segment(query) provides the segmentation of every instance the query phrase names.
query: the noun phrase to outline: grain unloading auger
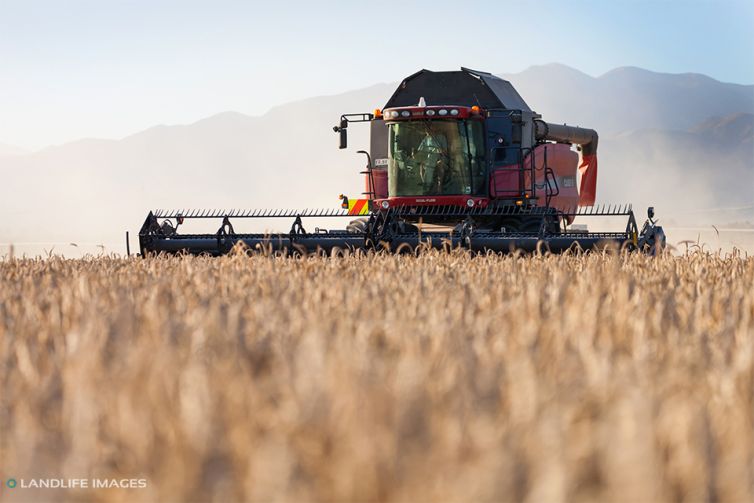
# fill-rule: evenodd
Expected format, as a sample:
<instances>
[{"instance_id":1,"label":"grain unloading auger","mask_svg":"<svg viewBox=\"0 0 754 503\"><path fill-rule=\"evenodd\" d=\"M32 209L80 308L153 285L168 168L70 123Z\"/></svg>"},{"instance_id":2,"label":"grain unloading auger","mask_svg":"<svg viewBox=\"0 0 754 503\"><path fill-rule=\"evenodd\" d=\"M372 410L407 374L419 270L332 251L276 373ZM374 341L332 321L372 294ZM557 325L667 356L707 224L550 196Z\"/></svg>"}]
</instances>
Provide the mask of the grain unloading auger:
<instances>
[{"instance_id":1,"label":"grain unloading auger","mask_svg":"<svg viewBox=\"0 0 754 503\"><path fill-rule=\"evenodd\" d=\"M612 244L631 249L654 252L665 245L663 229L655 224L651 207L646 223L639 230L631 205L595 205L598 137L594 130L545 122L531 110L510 83L487 73L464 69L443 73L423 70L405 78L383 109L366 114L344 114L334 130L339 134L340 148L346 148L348 124L362 121L370 124L370 152L363 152L369 160L364 171L366 190L360 200L341 196L341 208L325 210L159 210L150 212L139 233L141 255L156 253L226 254L240 241L253 250L281 251L289 254L364 249L413 250L420 246L442 249L461 247L476 251L548 250L555 253L578 248L586 250ZM289 231L279 233L239 233L234 228L242 219L287 218L292 224ZM575 217L623 217L625 226L614 232L588 232L584 226L573 224ZM189 219L217 219L220 228L213 234L178 233L178 227ZM307 218L335 218L349 222L336 229L306 231L304 224Z\"/></svg>"}]
</instances>

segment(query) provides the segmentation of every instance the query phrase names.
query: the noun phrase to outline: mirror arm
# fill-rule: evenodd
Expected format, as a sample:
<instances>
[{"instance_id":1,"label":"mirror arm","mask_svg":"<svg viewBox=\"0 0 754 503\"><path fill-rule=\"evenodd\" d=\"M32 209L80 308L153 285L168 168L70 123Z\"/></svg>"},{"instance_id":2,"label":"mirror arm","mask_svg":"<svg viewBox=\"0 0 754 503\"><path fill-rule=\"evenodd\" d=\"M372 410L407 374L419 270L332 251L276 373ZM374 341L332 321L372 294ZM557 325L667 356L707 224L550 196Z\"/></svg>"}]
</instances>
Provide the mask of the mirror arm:
<instances>
[{"instance_id":1,"label":"mirror arm","mask_svg":"<svg viewBox=\"0 0 754 503\"><path fill-rule=\"evenodd\" d=\"M333 131L339 134L339 148L343 149L347 148L347 130L349 122L371 122L374 118L373 114L366 113L368 114L343 114L341 117L339 126L333 127Z\"/></svg>"}]
</instances>

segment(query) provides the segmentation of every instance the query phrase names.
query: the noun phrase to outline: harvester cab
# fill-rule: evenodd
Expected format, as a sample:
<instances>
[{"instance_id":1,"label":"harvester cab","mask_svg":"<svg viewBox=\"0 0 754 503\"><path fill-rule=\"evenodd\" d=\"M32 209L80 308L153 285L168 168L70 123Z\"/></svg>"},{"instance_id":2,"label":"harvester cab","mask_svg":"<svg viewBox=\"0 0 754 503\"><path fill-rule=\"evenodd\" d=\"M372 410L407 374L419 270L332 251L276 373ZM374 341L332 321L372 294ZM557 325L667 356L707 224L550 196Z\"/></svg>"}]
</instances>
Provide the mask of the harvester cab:
<instances>
[{"instance_id":1,"label":"harvester cab","mask_svg":"<svg viewBox=\"0 0 754 503\"><path fill-rule=\"evenodd\" d=\"M151 211L140 232L141 254L158 252L225 253L240 241L251 248L265 247L290 253L370 248L413 249L420 245L443 249L449 244L477 251L532 251L541 247L557 252L577 247L591 249L611 242L626 248L656 251L666 243L662 230L651 217L639 232L631 205L594 206L596 195L598 134L592 129L548 123L532 110L510 83L491 74L463 68L459 71L436 72L422 70L404 79L384 107L371 113L343 114L334 129L341 149L347 148L349 124L368 123L370 128L370 151L357 151L366 156L364 197L354 199L341 195L341 207L333 210L247 210L182 212L179 218L223 218L223 224L216 235L184 235L163 231L165 221L178 216L175 212ZM295 218L291 231L277 236L235 233L229 219L286 217ZM579 215L625 216L626 228L613 232L585 232L583 228L571 230L569 226ZM304 217L350 217L346 228L308 234L301 223Z\"/></svg>"},{"instance_id":2,"label":"harvester cab","mask_svg":"<svg viewBox=\"0 0 754 503\"><path fill-rule=\"evenodd\" d=\"M384 107L371 114L346 114L341 117L341 125L335 128L341 135L340 147L345 149L347 124L351 121L371 122L370 155L374 162L367 177L365 194L376 208L451 206L492 209L507 207L523 209L549 207L559 211L567 224L573 220L569 214L581 206L593 206L596 192L598 134L590 129L545 123L527 104L510 83L493 75L464 68L454 72L434 72L423 70L405 79ZM581 159L571 148L572 143L578 145L582 152ZM507 218L508 228L516 228L516 218ZM581 187L577 188L578 171L581 175Z\"/></svg>"}]
</instances>

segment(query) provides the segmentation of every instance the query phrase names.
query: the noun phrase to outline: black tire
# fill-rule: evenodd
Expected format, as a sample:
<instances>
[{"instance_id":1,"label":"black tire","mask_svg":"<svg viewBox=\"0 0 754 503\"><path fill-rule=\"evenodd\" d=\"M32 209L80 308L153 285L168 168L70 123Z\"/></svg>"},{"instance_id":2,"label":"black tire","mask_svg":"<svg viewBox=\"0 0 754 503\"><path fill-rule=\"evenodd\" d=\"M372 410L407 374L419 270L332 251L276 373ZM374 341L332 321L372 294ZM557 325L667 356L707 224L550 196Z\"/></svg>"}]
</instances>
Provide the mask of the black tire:
<instances>
[{"instance_id":1,"label":"black tire","mask_svg":"<svg viewBox=\"0 0 754 503\"><path fill-rule=\"evenodd\" d=\"M403 234L418 234L419 230L418 226L407 222L400 222L398 225L398 231Z\"/></svg>"},{"instance_id":2,"label":"black tire","mask_svg":"<svg viewBox=\"0 0 754 503\"><path fill-rule=\"evenodd\" d=\"M359 218L350 222L346 228L346 230L350 233L358 234L362 234L366 232L367 222L368 224L368 219L364 218Z\"/></svg>"},{"instance_id":3,"label":"black tire","mask_svg":"<svg viewBox=\"0 0 754 503\"><path fill-rule=\"evenodd\" d=\"M495 227L497 231L504 228L507 233L512 233L519 232L521 227L521 220L517 218L504 218L496 223Z\"/></svg>"}]
</instances>

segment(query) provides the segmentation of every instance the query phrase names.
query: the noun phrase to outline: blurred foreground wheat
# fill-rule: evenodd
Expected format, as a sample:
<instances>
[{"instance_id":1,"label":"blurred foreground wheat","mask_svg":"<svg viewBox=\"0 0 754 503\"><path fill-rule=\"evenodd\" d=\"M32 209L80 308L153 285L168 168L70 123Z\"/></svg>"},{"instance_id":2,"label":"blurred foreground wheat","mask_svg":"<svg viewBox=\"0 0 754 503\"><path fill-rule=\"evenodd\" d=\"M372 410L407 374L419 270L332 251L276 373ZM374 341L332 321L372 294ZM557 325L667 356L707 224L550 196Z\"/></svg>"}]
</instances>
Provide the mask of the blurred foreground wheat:
<instances>
[{"instance_id":1,"label":"blurred foreground wheat","mask_svg":"<svg viewBox=\"0 0 754 503\"><path fill-rule=\"evenodd\" d=\"M150 486L142 490L0 491L0 500L233 501L754 501L754 259L704 254L654 259L640 256L488 257L430 253L419 257L373 255L363 258L301 260L259 257L61 260L5 260L0 267L0 477L147 477Z\"/></svg>"}]
</instances>

